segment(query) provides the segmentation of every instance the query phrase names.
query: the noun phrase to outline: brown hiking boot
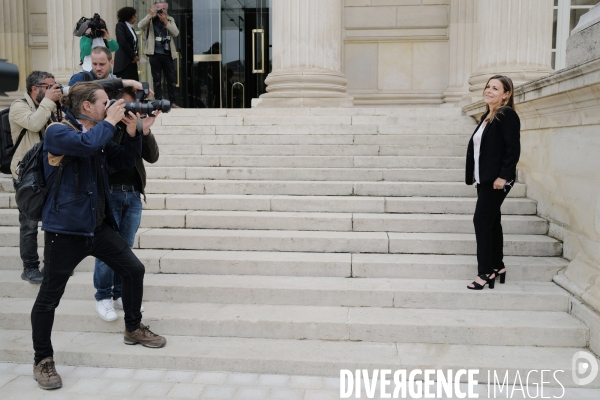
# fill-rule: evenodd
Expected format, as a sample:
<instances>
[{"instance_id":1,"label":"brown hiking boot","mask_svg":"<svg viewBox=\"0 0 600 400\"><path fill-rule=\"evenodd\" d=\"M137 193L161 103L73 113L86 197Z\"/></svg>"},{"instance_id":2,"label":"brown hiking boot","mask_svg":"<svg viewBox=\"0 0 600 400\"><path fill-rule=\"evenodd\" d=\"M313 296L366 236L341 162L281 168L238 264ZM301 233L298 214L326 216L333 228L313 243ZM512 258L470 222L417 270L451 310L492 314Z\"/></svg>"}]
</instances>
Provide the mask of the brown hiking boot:
<instances>
[{"instance_id":1,"label":"brown hiking boot","mask_svg":"<svg viewBox=\"0 0 600 400\"><path fill-rule=\"evenodd\" d=\"M55 364L52 357L47 357L41 361L36 365L33 366L34 379L38 382L38 386L42 389L48 390L49 389L56 389L62 387L62 380L60 376L56 371Z\"/></svg>"},{"instance_id":2,"label":"brown hiking boot","mask_svg":"<svg viewBox=\"0 0 600 400\"><path fill-rule=\"evenodd\" d=\"M132 332L125 331L124 336L124 343L130 345L134 345L139 343L146 347L153 348L163 348L166 344L166 338L155 334L149 330L149 326L146 326L140 323L140 327L136 331Z\"/></svg>"}]
</instances>

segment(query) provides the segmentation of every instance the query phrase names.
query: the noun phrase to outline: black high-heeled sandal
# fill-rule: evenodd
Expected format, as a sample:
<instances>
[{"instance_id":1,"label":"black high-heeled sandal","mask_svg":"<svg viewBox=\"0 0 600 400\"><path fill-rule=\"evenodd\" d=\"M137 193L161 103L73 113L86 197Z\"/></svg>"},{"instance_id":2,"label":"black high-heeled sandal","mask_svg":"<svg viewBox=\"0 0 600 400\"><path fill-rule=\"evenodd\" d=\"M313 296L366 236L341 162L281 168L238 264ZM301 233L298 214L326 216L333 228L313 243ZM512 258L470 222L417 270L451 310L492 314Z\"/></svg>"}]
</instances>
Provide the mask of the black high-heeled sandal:
<instances>
[{"instance_id":1,"label":"black high-heeled sandal","mask_svg":"<svg viewBox=\"0 0 600 400\"><path fill-rule=\"evenodd\" d=\"M494 276L495 277L491 278L487 275L483 274L480 274L477 276L486 282L482 285L480 284L475 281L472 282L473 287L467 286L468 289L475 290L482 290L485 286L487 283L490 289L494 289L495 283L496 274L494 272Z\"/></svg>"},{"instance_id":2,"label":"black high-heeled sandal","mask_svg":"<svg viewBox=\"0 0 600 400\"><path fill-rule=\"evenodd\" d=\"M495 278L499 276L500 276L500 284L504 284L505 282L506 276L506 268L502 268L498 269L494 269ZM502 270L502 269L504 269L505 271L502 273L498 272Z\"/></svg>"}]
</instances>

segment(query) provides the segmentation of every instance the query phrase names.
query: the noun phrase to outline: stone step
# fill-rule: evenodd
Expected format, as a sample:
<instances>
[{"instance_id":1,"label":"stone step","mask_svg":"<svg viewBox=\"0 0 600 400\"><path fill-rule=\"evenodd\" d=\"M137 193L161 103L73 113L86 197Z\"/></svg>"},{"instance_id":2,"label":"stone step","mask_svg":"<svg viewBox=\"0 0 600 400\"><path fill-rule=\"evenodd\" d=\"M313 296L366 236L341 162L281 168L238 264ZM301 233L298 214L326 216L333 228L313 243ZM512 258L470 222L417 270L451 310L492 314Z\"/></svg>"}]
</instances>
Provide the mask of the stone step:
<instances>
[{"instance_id":1,"label":"stone step","mask_svg":"<svg viewBox=\"0 0 600 400\"><path fill-rule=\"evenodd\" d=\"M272 212L236 211L202 211L148 210L143 213L141 226L145 228L189 228L212 229L283 230L316 231L401 232L474 233L473 217L469 215L435 214L385 214L331 213ZM504 216L502 223L504 234L532 234L545 235L549 229L547 221L536 216ZM0 210L0 225L4 225L2 216L4 211L11 211L13 215L9 222L18 227L18 215L16 210Z\"/></svg>"},{"instance_id":2,"label":"stone step","mask_svg":"<svg viewBox=\"0 0 600 400\"><path fill-rule=\"evenodd\" d=\"M219 230L211 229L151 229L144 232L138 232L140 248L159 249L248 251L325 252L330 253L343 252L370 253L435 254L476 254L475 234L441 233L346 232L318 231ZM539 235L504 235L504 255L546 256L558 256L562 254L562 243L550 237ZM18 229L11 227L0 227L0 237L6 240L1 242L16 246L18 242Z\"/></svg>"},{"instance_id":3,"label":"stone step","mask_svg":"<svg viewBox=\"0 0 600 400\"><path fill-rule=\"evenodd\" d=\"M223 119L212 120L216 125L194 125L194 119L187 120L171 121L175 123L189 123L193 125L166 125L167 126L153 125L152 130L157 136L180 135L222 135L226 136L255 135L270 135L274 136L287 135L300 135L304 136L317 135L392 135L403 136L426 135L455 135L463 137L470 136L477 125L463 124L422 124L418 123L404 124L400 126L392 125L363 124L355 125L261 125L228 125L230 121L225 120L223 125L219 124Z\"/></svg>"},{"instance_id":4,"label":"stone step","mask_svg":"<svg viewBox=\"0 0 600 400\"><path fill-rule=\"evenodd\" d=\"M311 196L369 196L424 197L465 197L472 198L478 196L475 188L460 182L385 182L315 181L264 181L242 180L200 180L148 179L146 188L146 192L152 194L206 194L229 195L288 195ZM526 185L516 183L508 196L513 197L526 197Z\"/></svg>"},{"instance_id":5,"label":"stone step","mask_svg":"<svg viewBox=\"0 0 600 400\"><path fill-rule=\"evenodd\" d=\"M352 125L358 125L365 124L369 125L374 124L380 126L385 126L389 125L394 126L428 126L440 128L446 126L469 127L477 127L474 119L462 116L446 117L441 118L437 117L431 120L428 118L425 119L421 116L396 115L390 116L377 116L359 115L352 117Z\"/></svg>"},{"instance_id":6,"label":"stone step","mask_svg":"<svg viewBox=\"0 0 600 400\"><path fill-rule=\"evenodd\" d=\"M464 157L430 157L408 156L212 156L184 155L174 156L161 154L159 160L151 166L172 167L265 167L288 168L448 168L457 169L464 168L465 162Z\"/></svg>"},{"instance_id":7,"label":"stone step","mask_svg":"<svg viewBox=\"0 0 600 400\"><path fill-rule=\"evenodd\" d=\"M269 134L259 134L245 135L235 132L231 134L207 134L197 133L192 135L188 133L176 133L165 134L161 131L154 131L159 146L168 145L275 145L387 145L420 146L440 146L444 145L457 146L466 146L469 141L470 134L460 135L394 135L368 134L281 134L277 135Z\"/></svg>"},{"instance_id":8,"label":"stone step","mask_svg":"<svg viewBox=\"0 0 600 400\"><path fill-rule=\"evenodd\" d=\"M476 254L476 243L474 234L452 233L396 233L388 232L389 242L389 253L418 254ZM540 235L515 235L504 235L504 254L509 255L536 256L560 256L562 253L562 243L551 237Z\"/></svg>"},{"instance_id":9,"label":"stone step","mask_svg":"<svg viewBox=\"0 0 600 400\"><path fill-rule=\"evenodd\" d=\"M174 109L168 114L163 114L160 118L178 118L184 116L193 116L201 118L209 116L229 117L262 116L357 116L361 115L366 116L394 116L417 117L427 117L427 120L434 119L440 119L461 117L465 119L470 119L464 116L459 108L437 108L433 109L429 107L385 107L381 108L367 107L337 108L327 108L257 108L235 109Z\"/></svg>"},{"instance_id":10,"label":"stone step","mask_svg":"<svg viewBox=\"0 0 600 400\"><path fill-rule=\"evenodd\" d=\"M168 209L172 210L227 211L274 211L297 212L325 212L394 213L411 214L418 213L441 214L473 214L476 202L476 198L396 197L327 196L285 196L263 195L184 195L148 194L144 208L150 210L161 210ZM536 215L537 205L535 201L525 198L507 198L502 206L502 215ZM0 209L12 208L17 209L13 193L0 193Z\"/></svg>"},{"instance_id":11,"label":"stone step","mask_svg":"<svg viewBox=\"0 0 600 400\"><path fill-rule=\"evenodd\" d=\"M261 338L276 339L388 342L476 345L582 347L586 346L588 327L566 312L494 310L494 318L481 318L481 314L469 310L362 307L337 307L281 305L157 302L145 301L143 319L150 321L154 331L166 335ZM54 320L53 331L68 331L117 333L123 331L122 322L106 323L95 313L95 300L71 300L62 298ZM35 298L0 298L0 307L3 311L3 329L26 330L31 326L30 315Z\"/></svg>"},{"instance_id":12,"label":"stone step","mask_svg":"<svg viewBox=\"0 0 600 400\"><path fill-rule=\"evenodd\" d=\"M398 156L431 156L458 157L466 155L466 145L452 146L427 146L377 145L226 145L189 145L185 144L177 145L160 145L160 153L166 155L222 155L231 156L235 155L258 156L267 156L271 155L286 156Z\"/></svg>"},{"instance_id":13,"label":"stone step","mask_svg":"<svg viewBox=\"0 0 600 400\"><path fill-rule=\"evenodd\" d=\"M432 117L424 123L423 118L418 116L369 116L365 115L321 116L283 116L279 115L263 116L250 114L243 116L204 116L200 118L196 116L186 115L182 116L173 114L164 116L159 122L161 126L268 126L317 126L321 127L330 125L339 126L372 125L399 125L407 127L416 127L420 126L440 129L440 126L461 128L474 126L474 120L468 117L461 116L445 117Z\"/></svg>"},{"instance_id":14,"label":"stone step","mask_svg":"<svg viewBox=\"0 0 600 400\"><path fill-rule=\"evenodd\" d=\"M533 370L547 370L556 371L556 377L564 387L574 387L572 364L573 354L584 348L562 347L457 345L439 344L351 342L233 338L186 336L167 336L168 342L166 350L156 350L122 344L122 333L89 333L69 331L55 331L52 338L57 362L62 365L82 365L119 368L137 368L150 365L156 369L184 369L206 371L223 371L251 373L332 376L339 376L341 370L372 369L407 370L407 377L413 369L436 369L456 371L463 368L481 370L476 377L480 383L487 383L488 371L496 371L497 376L504 377L506 373L513 379L518 373L521 378ZM32 358L31 330L0 330L0 359L9 362L31 363ZM600 379L596 378L588 387L600 387ZM536 382L540 382L540 376L536 375Z\"/></svg>"},{"instance_id":15,"label":"stone step","mask_svg":"<svg viewBox=\"0 0 600 400\"><path fill-rule=\"evenodd\" d=\"M476 293L465 288L468 283L464 280L414 279L383 279L379 278L357 279L322 277L251 276L222 275L145 274L144 283L144 302L284 305L342 307L367 307L427 309L546 311L568 312L569 296L567 292L553 283L511 282L504 285L497 284L495 289ZM36 298L39 287L24 281L13 271L0 271L0 291L3 297L18 298ZM69 281L63 299L93 301L93 272L78 272Z\"/></svg>"},{"instance_id":16,"label":"stone step","mask_svg":"<svg viewBox=\"0 0 600 400\"><path fill-rule=\"evenodd\" d=\"M465 284L470 283L476 274L477 268L476 256L467 255L391 254L310 253L302 252L221 251L133 249L135 253L145 265L147 273L179 274L285 276L383 278L420 279L443 279L463 280ZM504 262L509 271L507 280L511 282L551 282L554 276L569 263L566 259L554 257L529 257L505 256ZM18 247L0 247L0 270L20 271L13 274L19 278L22 267ZM88 257L77 267L76 271L93 271L94 258ZM38 252L43 261L43 247L39 247Z\"/></svg>"},{"instance_id":17,"label":"stone step","mask_svg":"<svg viewBox=\"0 0 600 400\"><path fill-rule=\"evenodd\" d=\"M146 168L148 179L179 179L202 180L257 180L280 181L379 181L460 182L464 182L464 169L379 169L357 168L247 168L225 167L152 167Z\"/></svg>"},{"instance_id":18,"label":"stone step","mask_svg":"<svg viewBox=\"0 0 600 400\"><path fill-rule=\"evenodd\" d=\"M245 195L171 195L149 194L143 208L157 210L168 209L172 210L227 211L274 211L297 212L325 212L394 213L463 214L473 214L476 202L476 198L462 198L406 197L402 198L392 197L330 196L289 196ZM524 198L507 198L502 206L502 213L506 215L528 215L535 214L537 207L535 201Z\"/></svg>"}]
</instances>

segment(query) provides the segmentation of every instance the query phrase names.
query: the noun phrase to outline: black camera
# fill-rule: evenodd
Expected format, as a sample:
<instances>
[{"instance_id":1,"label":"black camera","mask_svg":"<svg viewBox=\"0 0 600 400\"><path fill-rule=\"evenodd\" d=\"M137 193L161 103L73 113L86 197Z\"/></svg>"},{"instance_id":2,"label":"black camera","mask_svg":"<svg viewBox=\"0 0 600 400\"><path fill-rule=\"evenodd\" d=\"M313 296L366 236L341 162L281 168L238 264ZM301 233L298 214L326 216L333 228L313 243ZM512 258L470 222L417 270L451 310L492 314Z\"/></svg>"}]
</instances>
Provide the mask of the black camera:
<instances>
[{"instance_id":1,"label":"black camera","mask_svg":"<svg viewBox=\"0 0 600 400\"><path fill-rule=\"evenodd\" d=\"M124 104L126 113L130 111L134 113L139 113L148 117L155 117L152 113L154 111L159 111L167 113L171 110L171 103L167 100L158 100L150 101L145 99L149 93L149 84L146 82L142 82L143 90L138 91L136 95L136 102L127 102ZM117 101L113 99L110 103L109 107Z\"/></svg>"},{"instance_id":2,"label":"black camera","mask_svg":"<svg viewBox=\"0 0 600 400\"><path fill-rule=\"evenodd\" d=\"M162 14L164 12L163 9L159 9L155 12L158 14Z\"/></svg>"},{"instance_id":3,"label":"black camera","mask_svg":"<svg viewBox=\"0 0 600 400\"><path fill-rule=\"evenodd\" d=\"M77 23L74 32L73 31L74 36L80 37L85 35L90 38L99 38L104 36L102 29L106 29L106 23L102 22L99 14L95 13L93 17L91 18L82 17ZM90 34L85 34L88 28L91 29Z\"/></svg>"},{"instance_id":4,"label":"black camera","mask_svg":"<svg viewBox=\"0 0 600 400\"><path fill-rule=\"evenodd\" d=\"M65 95L69 93L69 90L70 86L68 86L64 87L62 84L58 83L56 85L58 89L60 89L62 94L66 94Z\"/></svg>"},{"instance_id":5,"label":"black camera","mask_svg":"<svg viewBox=\"0 0 600 400\"><path fill-rule=\"evenodd\" d=\"M93 17L91 18L88 26L91 30L90 34L86 36L93 38L99 38L104 36L104 31L103 33L102 29L106 29L106 25L105 23L101 21L101 18L99 14L95 13Z\"/></svg>"}]
</instances>

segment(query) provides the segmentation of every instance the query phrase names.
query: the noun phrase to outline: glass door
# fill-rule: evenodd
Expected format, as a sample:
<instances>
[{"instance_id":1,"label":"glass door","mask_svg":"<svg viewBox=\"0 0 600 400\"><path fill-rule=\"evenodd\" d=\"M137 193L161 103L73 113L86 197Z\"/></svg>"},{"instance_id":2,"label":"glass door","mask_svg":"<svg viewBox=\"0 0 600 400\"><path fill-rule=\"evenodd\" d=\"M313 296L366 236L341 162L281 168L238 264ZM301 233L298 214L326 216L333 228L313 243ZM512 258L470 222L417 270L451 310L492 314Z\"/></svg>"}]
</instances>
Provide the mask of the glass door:
<instances>
[{"instance_id":1,"label":"glass door","mask_svg":"<svg viewBox=\"0 0 600 400\"><path fill-rule=\"evenodd\" d=\"M265 79L270 71L270 59L270 6L271 0L221 0L221 36L223 44L223 58L222 62L223 74L223 99L224 107L231 108L249 108L253 98L257 98L266 91Z\"/></svg>"},{"instance_id":2,"label":"glass door","mask_svg":"<svg viewBox=\"0 0 600 400\"><path fill-rule=\"evenodd\" d=\"M265 80L271 69L270 8L271 0L172 0L169 13L176 20L180 33L176 41L179 54L176 66L178 80L177 95L179 104L187 108L249 108L253 98L257 98L266 91Z\"/></svg>"}]
</instances>

